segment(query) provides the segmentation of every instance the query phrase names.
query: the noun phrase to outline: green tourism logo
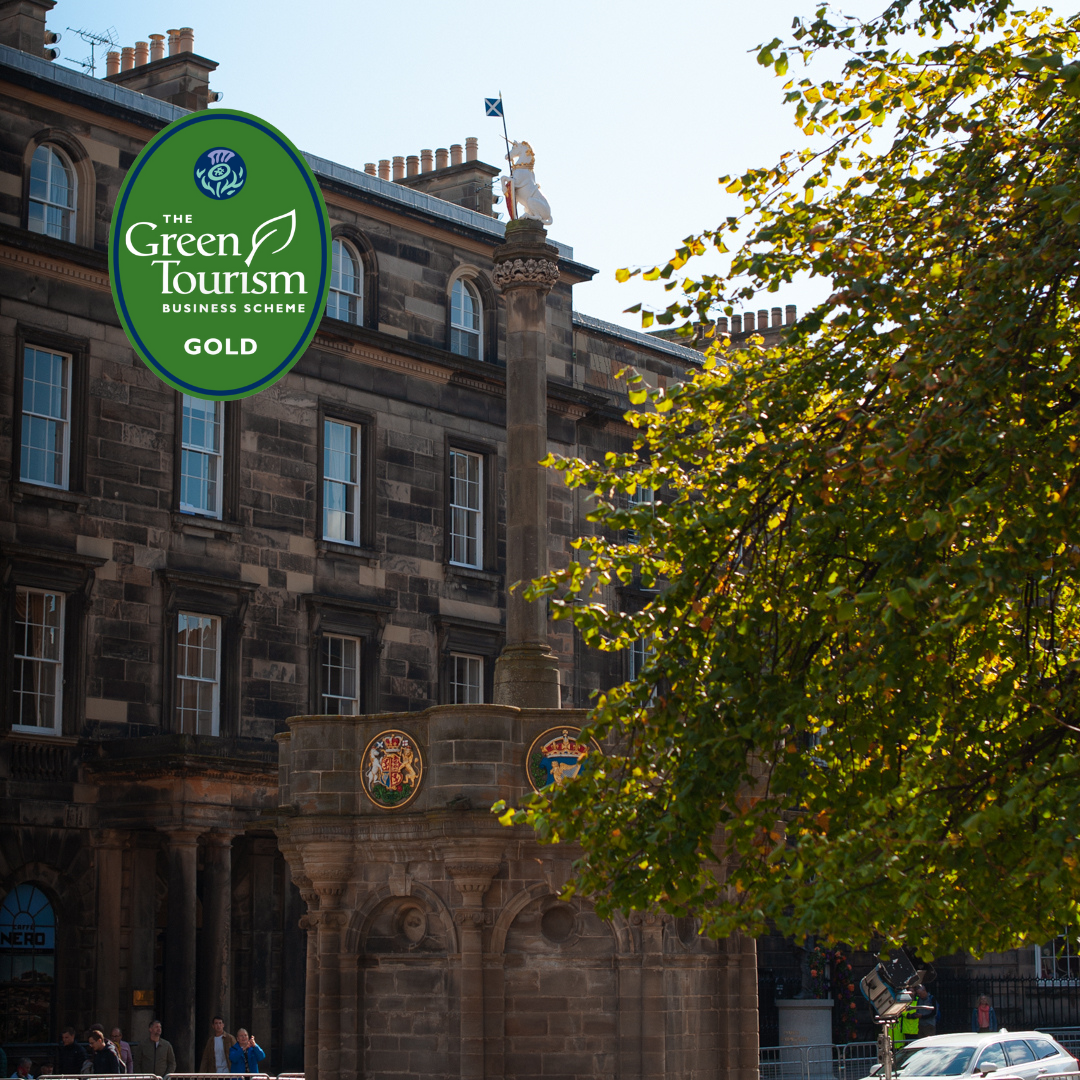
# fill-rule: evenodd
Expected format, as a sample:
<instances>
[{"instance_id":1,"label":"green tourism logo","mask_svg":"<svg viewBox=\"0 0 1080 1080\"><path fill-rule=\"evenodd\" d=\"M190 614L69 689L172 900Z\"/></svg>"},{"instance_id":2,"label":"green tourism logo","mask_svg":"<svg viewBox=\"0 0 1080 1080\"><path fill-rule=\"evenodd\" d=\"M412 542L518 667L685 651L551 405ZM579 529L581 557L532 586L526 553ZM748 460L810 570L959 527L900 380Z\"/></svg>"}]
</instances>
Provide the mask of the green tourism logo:
<instances>
[{"instance_id":1,"label":"green tourism logo","mask_svg":"<svg viewBox=\"0 0 1080 1080\"><path fill-rule=\"evenodd\" d=\"M163 381L187 394L217 400L245 398L273 384L295 364L313 338L325 308L330 272L330 228L321 192L302 155L284 135L257 117L233 110L211 110L174 121L146 145L127 174L116 203L109 239L109 271L114 302L128 339L140 357Z\"/></svg>"}]
</instances>

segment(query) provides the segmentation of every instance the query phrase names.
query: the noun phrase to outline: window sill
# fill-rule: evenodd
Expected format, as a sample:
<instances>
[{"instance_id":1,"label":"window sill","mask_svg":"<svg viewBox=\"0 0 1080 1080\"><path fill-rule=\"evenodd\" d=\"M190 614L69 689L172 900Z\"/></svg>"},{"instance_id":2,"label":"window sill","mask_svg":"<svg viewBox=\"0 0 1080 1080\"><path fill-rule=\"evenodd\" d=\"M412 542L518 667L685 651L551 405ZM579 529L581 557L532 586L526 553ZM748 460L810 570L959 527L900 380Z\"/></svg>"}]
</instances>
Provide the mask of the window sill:
<instances>
[{"instance_id":1,"label":"window sill","mask_svg":"<svg viewBox=\"0 0 1080 1080\"><path fill-rule=\"evenodd\" d=\"M34 484L23 481L17 481L12 484L12 502L26 501L40 503L75 512L85 512L90 500L88 495L57 488Z\"/></svg>"},{"instance_id":2,"label":"window sill","mask_svg":"<svg viewBox=\"0 0 1080 1080\"><path fill-rule=\"evenodd\" d=\"M182 532L188 535L210 538L234 540L238 538L242 531L242 526L238 524L204 516L178 511L173 511L171 517L173 531Z\"/></svg>"},{"instance_id":3,"label":"window sill","mask_svg":"<svg viewBox=\"0 0 1080 1080\"><path fill-rule=\"evenodd\" d=\"M331 540L319 539L316 543L317 550L321 555L344 556L356 559L369 566L378 565L380 553L376 550L358 545L353 545Z\"/></svg>"},{"instance_id":4,"label":"window sill","mask_svg":"<svg viewBox=\"0 0 1080 1080\"><path fill-rule=\"evenodd\" d=\"M59 745L64 746L77 746L79 742L78 736L65 736L55 730L18 728L13 726L6 734L7 739L14 742L27 743L46 743L53 746Z\"/></svg>"},{"instance_id":5,"label":"window sill","mask_svg":"<svg viewBox=\"0 0 1080 1080\"><path fill-rule=\"evenodd\" d=\"M445 569L445 576L448 581L456 580L466 583L481 583L490 585L497 588L502 586L502 575L496 572L448 563Z\"/></svg>"}]
</instances>

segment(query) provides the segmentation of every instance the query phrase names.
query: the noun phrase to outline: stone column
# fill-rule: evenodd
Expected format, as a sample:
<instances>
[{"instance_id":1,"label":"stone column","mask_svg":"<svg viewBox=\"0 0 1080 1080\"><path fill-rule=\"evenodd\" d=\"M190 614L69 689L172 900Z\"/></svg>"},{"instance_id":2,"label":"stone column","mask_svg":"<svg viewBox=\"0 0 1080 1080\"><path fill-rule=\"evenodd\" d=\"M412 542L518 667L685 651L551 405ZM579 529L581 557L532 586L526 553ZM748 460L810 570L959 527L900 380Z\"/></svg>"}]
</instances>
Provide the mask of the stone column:
<instances>
[{"instance_id":1,"label":"stone column","mask_svg":"<svg viewBox=\"0 0 1080 1080\"><path fill-rule=\"evenodd\" d=\"M92 836L95 852L97 903L96 901L97 925L96 975L94 1014L112 1018L120 1015L120 938L123 860L123 834L116 830L107 829Z\"/></svg>"},{"instance_id":2,"label":"stone column","mask_svg":"<svg viewBox=\"0 0 1080 1080\"><path fill-rule=\"evenodd\" d=\"M642 973L641 978L641 1080L662 1080L666 1075L666 1006L664 991L664 971L663 938L664 916L654 912L633 915L631 921L640 927Z\"/></svg>"},{"instance_id":3,"label":"stone column","mask_svg":"<svg viewBox=\"0 0 1080 1080\"><path fill-rule=\"evenodd\" d=\"M320 899L320 910L318 916L318 985L319 999L317 1044L318 1048L317 1080L338 1080L341 1075L341 1048L343 1033L342 1014L348 1003L344 1001L341 974L341 966L344 930L348 921L347 913L338 909L344 892L344 886L325 886L316 884Z\"/></svg>"},{"instance_id":4,"label":"stone column","mask_svg":"<svg viewBox=\"0 0 1080 1080\"><path fill-rule=\"evenodd\" d=\"M204 857L204 893L200 972L201 980L198 997L197 1030L200 1039L211 1030L211 1019L220 1014L226 1021L228 1031L237 1026L236 1019L230 1015L230 959L232 892L232 834L214 831L205 838Z\"/></svg>"},{"instance_id":5,"label":"stone column","mask_svg":"<svg viewBox=\"0 0 1080 1080\"><path fill-rule=\"evenodd\" d=\"M156 913L157 899L157 838L148 833L136 836L131 851L131 916L130 987L133 993L139 992L140 1000L146 1001L145 995L155 990ZM135 1039L144 1040L150 1022L158 1013L161 1003L152 1001L136 1006L133 997L129 1034Z\"/></svg>"},{"instance_id":6,"label":"stone column","mask_svg":"<svg viewBox=\"0 0 1080 1080\"><path fill-rule=\"evenodd\" d=\"M318 941L319 919L319 898L310 881L297 875L301 896L307 907L307 913L300 918L300 927L306 934L306 969L304 1015L304 1066L305 1080L319 1080L318 1059L319 1006L320 998Z\"/></svg>"},{"instance_id":7,"label":"stone column","mask_svg":"<svg viewBox=\"0 0 1080 1080\"><path fill-rule=\"evenodd\" d=\"M738 1053L737 1080L757 1080L759 1065L759 1023L756 942L754 938L737 934L738 946L739 969Z\"/></svg>"},{"instance_id":8,"label":"stone column","mask_svg":"<svg viewBox=\"0 0 1080 1080\"><path fill-rule=\"evenodd\" d=\"M460 937L460 1075L463 1080L484 1080L484 1030L483 933L484 920L483 897L499 867L499 862L447 863L448 869L462 898L463 908L454 914Z\"/></svg>"},{"instance_id":9,"label":"stone column","mask_svg":"<svg viewBox=\"0 0 1080 1080\"><path fill-rule=\"evenodd\" d=\"M526 602L522 592L529 581L547 572L548 515L546 469L538 463L547 453L547 391L546 296L559 278L558 250L546 242L546 231L533 219L517 219L506 224L506 240L495 250L493 279L506 298L507 313L507 585L521 582L507 597L507 643L496 663L494 682L494 703L527 708L560 708L559 665L548 644L546 604Z\"/></svg>"},{"instance_id":10,"label":"stone column","mask_svg":"<svg viewBox=\"0 0 1080 1080\"><path fill-rule=\"evenodd\" d=\"M252 923L251 998L247 1017L249 1030L256 1032L261 1045L265 1038L265 1050L271 1043L272 992L274 973L272 969L274 918L273 904L276 850L276 840L256 836L251 841Z\"/></svg>"},{"instance_id":11,"label":"stone column","mask_svg":"<svg viewBox=\"0 0 1080 1080\"><path fill-rule=\"evenodd\" d=\"M167 830L168 844L169 877L165 977L166 1012L164 1037L172 1043L176 1056L178 1071L193 1072L195 1061L196 922L197 912L196 874L199 831L194 829L176 828Z\"/></svg>"}]
</instances>

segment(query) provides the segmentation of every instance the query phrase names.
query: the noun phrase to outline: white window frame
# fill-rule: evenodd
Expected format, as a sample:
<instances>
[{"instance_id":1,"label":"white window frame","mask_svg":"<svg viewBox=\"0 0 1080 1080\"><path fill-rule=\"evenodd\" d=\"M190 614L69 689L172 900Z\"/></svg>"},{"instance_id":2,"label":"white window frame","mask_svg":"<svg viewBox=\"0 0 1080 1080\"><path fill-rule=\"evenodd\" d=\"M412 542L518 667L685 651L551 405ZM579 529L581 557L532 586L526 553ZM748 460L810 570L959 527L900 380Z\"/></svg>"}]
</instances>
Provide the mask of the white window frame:
<instances>
[{"instance_id":1,"label":"white window frame","mask_svg":"<svg viewBox=\"0 0 1080 1080\"><path fill-rule=\"evenodd\" d=\"M70 354L26 344L23 351L23 364L20 439L20 482L67 491L70 481L70 452L73 360ZM47 356L60 359L62 363L62 381L61 385L62 403L61 415L53 415L49 413L36 411L27 407L28 369L27 361L29 352L40 353ZM62 482L58 484L54 482L30 477L27 472L29 459L26 432L28 420L42 420L47 424L55 424L60 430Z\"/></svg>"},{"instance_id":2,"label":"white window frame","mask_svg":"<svg viewBox=\"0 0 1080 1080\"><path fill-rule=\"evenodd\" d=\"M1074 933L1063 933L1052 941L1043 946L1035 945L1034 965L1036 977L1042 983L1049 985L1058 985L1067 986L1080 984L1080 938ZM1056 973L1057 963L1063 959L1071 974L1063 976ZM1048 974L1044 972L1044 958L1048 964L1052 973ZM1059 948L1064 945L1064 952Z\"/></svg>"},{"instance_id":3,"label":"white window frame","mask_svg":"<svg viewBox=\"0 0 1080 1080\"><path fill-rule=\"evenodd\" d=\"M198 731L198 715L195 720L195 731L187 731L185 727L184 712L191 712L183 708L183 685L189 682L212 686L211 725L210 735L215 737L220 735L221 673L222 647L222 621L220 617L197 612L181 611L176 614L175 668L176 688L176 699L174 705L174 716L176 728L180 733L195 734L208 734ZM184 673L181 661L181 622L184 618L205 620L215 626L215 641L214 674L212 679L199 675L188 675Z\"/></svg>"},{"instance_id":4,"label":"white window frame","mask_svg":"<svg viewBox=\"0 0 1080 1080\"><path fill-rule=\"evenodd\" d=\"M484 553L483 547L484 463L484 455L475 452L450 448L450 490L449 494L450 564L479 569L483 567ZM459 478L456 473L457 459L475 463L476 473L475 484L469 477ZM463 494L467 499L475 489L475 507L459 500ZM475 541L475 560L469 561L468 556L468 546L471 541ZM459 484L465 484L465 491L459 490Z\"/></svg>"},{"instance_id":5,"label":"white window frame","mask_svg":"<svg viewBox=\"0 0 1080 1080\"><path fill-rule=\"evenodd\" d=\"M224 403L220 401L210 402L183 394L181 406L180 512L221 520L224 488L223 482ZM213 427L216 432L216 448L190 442L184 438L185 419L190 409L190 403L198 402L201 409L204 403L214 405L214 418ZM201 506L184 500L186 465L190 455L204 460L208 463L207 487L215 492L214 506Z\"/></svg>"},{"instance_id":6,"label":"white window frame","mask_svg":"<svg viewBox=\"0 0 1080 1080\"><path fill-rule=\"evenodd\" d=\"M363 643L359 637L339 634L323 634L320 644L320 656L321 682L320 686L322 711L328 715L359 715L361 702L361 663ZM351 644L355 650L353 662L353 677L355 681L355 695L351 697L329 693L328 688L330 684L328 676L330 667L335 667L343 672L347 670L343 649L341 664L332 665L329 650L331 641ZM354 707L347 709L341 708L342 703L352 703ZM331 703L337 703L338 708L330 708Z\"/></svg>"},{"instance_id":7,"label":"white window frame","mask_svg":"<svg viewBox=\"0 0 1080 1080\"><path fill-rule=\"evenodd\" d=\"M322 499L322 539L359 547L361 541L361 481L362 425L324 416L323 425ZM332 425L349 431L351 444L349 455L352 477L348 478L333 476L329 467L332 453L338 456L345 456L341 450L331 449L329 437ZM331 510L328 494L333 488L342 491L345 510ZM330 512L342 517L340 536L330 529Z\"/></svg>"},{"instance_id":8,"label":"white window frame","mask_svg":"<svg viewBox=\"0 0 1080 1080\"><path fill-rule=\"evenodd\" d=\"M469 280L458 277L451 286L450 307L450 351L455 354L482 361L484 357L483 328L484 318L483 306L478 290ZM466 325L456 311L459 306L456 302L459 291L461 295L470 297L475 308L476 326ZM475 343L476 356L470 351L461 349L460 344L467 341Z\"/></svg>"},{"instance_id":9,"label":"white window frame","mask_svg":"<svg viewBox=\"0 0 1080 1080\"><path fill-rule=\"evenodd\" d=\"M65 594L48 590L17 586L16 591L16 603L19 594L56 597L58 604L58 617L56 659L50 659L44 656L37 656L19 651L25 644L25 639L15 642L14 659L21 672L20 661L28 661L33 665L51 665L55 673L54 715L51 727L47 726L12 723L12 730L37 734L58 735L62 734L64 662L64 638L66 598ZM21 715L22 686L16 684L14 689L13 716ZM33 689L28 692L34 696L40 696L40 691Z\"/></svg>"},{"instance_id":10,"label":"white window frame","mask_svg":"<svg viewBox=\"0 0 1080 1080\"><path fill-rule=\"evenodd\" d=\"M473 654L452 652L450 656L451 664L451 704L484 704L484 657Z\"/></svg>"},{"instance_id":11,"label":"white window frame","mask_svg":"<svg viewBox=\"0 0 1080 1080\"><path fill-rule=\"evenodd\" d=\"M36 227L32 214L28 212L28 231L75 243L78 196L77 187L78 181L76 172L69 158L60 148L53 144L45 142L37 147L31 160L31 170L29 182L28 203L31 208L36 205L42 208L42 227ZM69 179L70 205L65 206L52 200L53 155ZM52 155L47 158L45 185L47 195L43 198L33 195L33 177L34 159L42 149ZM55 208L69 215L67 230L62 229L59 235L50 231L48 225L48 208Z\"/></svg>"},{"instance_id":12,"label":"white window frame","mask_svg":"<svg viewBox=\"0 0 1080 1080\"><path fill-rule=\"evenodd\" d=\"M332 243L332 269L327 308L327 316L358 325L364 325L364 267L363 262L353 245L344 239L335 238ZM341 285L340 255L350 257L354 265L354 280L357 286L356 291L345 288ZM341 319L339 305L344 303L347 318ZM349 310L355 306L355 311Z\"/></svg>"}]
</instances>

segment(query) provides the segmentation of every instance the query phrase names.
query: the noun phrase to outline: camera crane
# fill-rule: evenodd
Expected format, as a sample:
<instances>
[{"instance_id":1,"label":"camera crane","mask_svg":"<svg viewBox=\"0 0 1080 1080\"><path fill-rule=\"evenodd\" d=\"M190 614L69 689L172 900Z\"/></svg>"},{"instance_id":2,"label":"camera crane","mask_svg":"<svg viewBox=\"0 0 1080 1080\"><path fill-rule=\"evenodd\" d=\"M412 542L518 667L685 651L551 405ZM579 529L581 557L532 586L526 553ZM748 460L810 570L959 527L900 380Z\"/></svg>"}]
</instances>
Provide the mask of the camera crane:
<instances>
[{"instance_id":1,"label":"camera crane","mask_svg":"<svg viewBox=\"0 0 1080 1080\"><path fill-rule=\"evenodd\" d=\"M914 1011L915 1017L926 1018L934 1015L936 1010L933 1005L917 1005L914 991L922 982L927 972L916 970L904 952L897 952L889 961L880 963L860 981L861 990L875 1010L880 1028L877 1041L879 1060L882 1066L881 1080L894 1080L895 1063L894 1058L893 1029L903 1016Z\"/></svg>"}]
</instances>

